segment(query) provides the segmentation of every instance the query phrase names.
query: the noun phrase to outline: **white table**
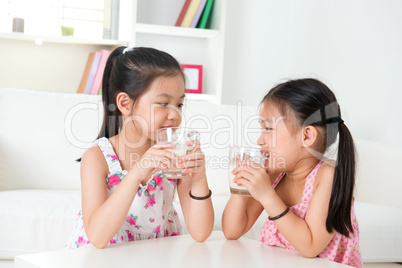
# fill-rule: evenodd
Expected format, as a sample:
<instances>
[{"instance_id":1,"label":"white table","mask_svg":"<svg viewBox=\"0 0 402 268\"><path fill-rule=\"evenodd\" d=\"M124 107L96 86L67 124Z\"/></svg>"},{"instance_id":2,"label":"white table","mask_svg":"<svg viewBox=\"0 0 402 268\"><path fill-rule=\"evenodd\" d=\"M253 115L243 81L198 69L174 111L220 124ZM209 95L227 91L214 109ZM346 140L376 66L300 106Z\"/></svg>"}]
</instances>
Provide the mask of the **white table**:
<instances>
[{"instance_id":1,"label":"white table","mask_svg":"<svg viewBox=\"0 0 402 268\"><path fill-rule=\"evenodd\" d=\"M226 240L221 231L214 231L208 239L203 243L196 242L188 235L137 241L111 245L104 249L88 248L55 251L15 256L15 268L22 268L43 267L41 268L54 267L60 268L67 267L94 267L98 268L123 267L171 267L198 267L202 268L215 267L265 267L273 267L277 268L284 267L312 268L351 267L319 258L302 258L298 253L276 247L266 245L258 241L244 238L237 240Z\"/></svg>"}]
</instances>

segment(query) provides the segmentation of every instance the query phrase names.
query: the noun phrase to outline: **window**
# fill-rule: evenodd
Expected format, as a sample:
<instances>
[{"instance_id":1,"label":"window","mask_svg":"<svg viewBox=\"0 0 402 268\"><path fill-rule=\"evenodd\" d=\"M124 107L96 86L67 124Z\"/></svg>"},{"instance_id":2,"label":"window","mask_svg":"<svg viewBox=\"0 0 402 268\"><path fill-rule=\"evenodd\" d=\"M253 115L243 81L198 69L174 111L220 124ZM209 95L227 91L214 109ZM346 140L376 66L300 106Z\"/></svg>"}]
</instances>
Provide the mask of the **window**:
<instances>
[{"instance_id":1,"label":"window","mask_svg":"<svg viewBox=\"0 0 402 268\"><path fill-rule=\"evenodd\" d=\"M32 35L45 36L62 36L61 26L65 26L74 28L73 36L77 38L110 39L117 39L117 28L119 0L33 0L0 0L0 32L12 32L13 24L13 18L20 18L24 19L24 33Z\"/></svg>"}]
</instances>

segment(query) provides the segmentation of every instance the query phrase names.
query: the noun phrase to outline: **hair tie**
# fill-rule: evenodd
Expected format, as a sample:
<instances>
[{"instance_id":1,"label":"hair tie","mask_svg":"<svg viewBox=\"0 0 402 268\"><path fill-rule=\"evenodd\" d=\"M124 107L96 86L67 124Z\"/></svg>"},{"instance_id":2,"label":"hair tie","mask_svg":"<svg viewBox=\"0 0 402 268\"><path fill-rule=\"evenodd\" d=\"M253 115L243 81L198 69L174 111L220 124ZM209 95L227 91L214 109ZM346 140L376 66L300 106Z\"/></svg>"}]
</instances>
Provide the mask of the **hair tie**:
<instances>
[{"instance_id":1,"label":"hair tie","mask_svg":"<svg viewBox=\"0 0 402 268\"><path fill-rule=\"evenodd\" d=\"M340 124L344 123L344 122L340 116L338 116L327 118L326 111L325 113L325 108L321 108L323 109L320 109L321 121L317 122L320 124L324 124L324 125L328 124L332 124L335 123ZM340 114L340 109L338 104L338 111Z\"/></svg>"},{"instance_id":2,"label":"hair tie","mask_svg":"<svg viewBox=\"0 0 402 268\"><path fill-rule=\"evenodd\" d=\"M134 50L134 47L126 47L122 52L122 54L124 54L130 51Z\"/></svg>"},{"instance_id":3,"label":"hair tie","mask_svg":"<svg viewBox=\"0 0 402 268\"><path fill-rule=\"evenodd\" d=\"M325 120L325 121L322 122L325 124L331 124L336 123L340 124L344 123L344 119L343 121L342 118L338 116L337 117L333 117Z\"/></svg>"}]
</instances>

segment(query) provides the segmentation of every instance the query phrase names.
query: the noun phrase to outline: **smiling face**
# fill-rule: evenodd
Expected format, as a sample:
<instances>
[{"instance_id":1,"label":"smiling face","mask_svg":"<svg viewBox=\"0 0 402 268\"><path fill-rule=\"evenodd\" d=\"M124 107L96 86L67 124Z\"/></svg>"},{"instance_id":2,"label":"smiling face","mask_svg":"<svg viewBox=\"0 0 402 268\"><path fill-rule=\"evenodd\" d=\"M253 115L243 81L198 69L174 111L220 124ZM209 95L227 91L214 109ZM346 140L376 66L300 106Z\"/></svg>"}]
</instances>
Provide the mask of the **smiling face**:
<instances>
[{"instance_id":1,"label":"smiling face","mask_svg":"<svg viewBox=\"0 0 402 268\"><path fill-rule=\"evenodd\" d=\"M182 108L185 96L184 91L185 89L184 78L180 75L166 77L166 76L159 77L153 81L148 91L143 94L135 103L129 120L134 123L131 128L127 128L126 131L130 131L130 136L138 137L142 137L142 139L155 141L155 131L164 127L176 127L180 126L182 113ZM131 124L124 124L128 126Z\"/></svg>"},{"instance_id":2,"label":"smiling face","mask_svg":"<svg viewBox=\"0 0 402 268\"><path fill-rule=\"evenodd\" d=\"M294 113L289 109L284 116L276 104L271 101L265 102L260 111L260 123L262 130L262 132L257 142L261 147L261 151L267 156L269 156L268 161L268 172L287 172L294 169L294 168L303 155L305 150L304 149L301 137L301 129L298 125Z\"/></svg>"}]
</instances>

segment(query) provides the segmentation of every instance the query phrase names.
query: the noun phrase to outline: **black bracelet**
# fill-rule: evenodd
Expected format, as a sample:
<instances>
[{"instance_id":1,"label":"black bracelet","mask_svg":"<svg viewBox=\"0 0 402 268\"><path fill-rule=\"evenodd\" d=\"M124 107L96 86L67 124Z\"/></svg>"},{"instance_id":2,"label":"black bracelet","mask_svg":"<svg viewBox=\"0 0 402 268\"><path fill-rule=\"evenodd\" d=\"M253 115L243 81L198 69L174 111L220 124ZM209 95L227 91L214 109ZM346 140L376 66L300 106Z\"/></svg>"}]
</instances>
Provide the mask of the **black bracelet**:
<instances>
[{"instance_id":1,"label":"black bracelet","mask_svg":"<svg viewBox=\"0 0 402 268\"><path fill-rule=\"evenodd\" d=\"M212 194L212 192L209 188L209 193L205 196L201 197L197 197L192 195L191 190L189 191L189 195L192 199L197 200L204 200L210 198Z\"/></svg>"},{"instance_id":2,"label":"black bracelet","mask_svg":"<svg viewBox=\"0 0 402 268\"><path fill-rule=\"evenodd\" d=\"M278 215L274 217L272 217L268 216L268 219L272 221L276 220L282 217L286 214L288 213L289 209L288 205L285 210L285 211Z\"/></svg>"}]
</instances>

